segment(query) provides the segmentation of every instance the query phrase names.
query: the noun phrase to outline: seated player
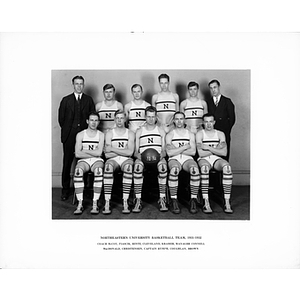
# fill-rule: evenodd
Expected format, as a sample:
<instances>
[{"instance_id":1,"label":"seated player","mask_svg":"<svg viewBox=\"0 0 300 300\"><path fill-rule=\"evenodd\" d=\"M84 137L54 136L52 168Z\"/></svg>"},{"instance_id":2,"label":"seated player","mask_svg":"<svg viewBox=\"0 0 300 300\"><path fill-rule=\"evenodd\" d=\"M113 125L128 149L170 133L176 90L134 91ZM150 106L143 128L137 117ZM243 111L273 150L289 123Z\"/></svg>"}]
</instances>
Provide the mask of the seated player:
<instances>
[{"instance_id":1,"label":"seated player","mask_svg":"<svg viewBox=\"0 0 300 300\"><path fill-rule=\"evenodd\" d=\"M97 112L91 112L89 115L87 120L88 128L78 133L76 137L75 152L75 157L79 159L75 168L74 178L74 182L75 192L78 202L78 206L74 213L76 215L82 214L83 210L83 197L84 183L83 174L91 170L94 174L94 182L93 187L94 191L93 202L93 206L91 212L93 214L99 214L99 209L97 203L100 197L102 187L103 179L103 160L101 157L103 149L104 139L104 134L98 130L97 130L100 120L99 116Z\"/></svg>"},{"instance_id":2,"label":"seated player","mask_svg":"<svg viewBox=\"0 0 300 300\"><path fill-rule=\"evenodd\" d=\"M108 84L104 85L103 90L104 100L96 104L96 110L99 114L101 122L100 121L99 128L97 128L105 134L107 131L115 126L114 117L114 113L118 110L123 110L123 105L115 99L115 87L111 84Z\"/></svg>"},{"instance_id":3,"label":"seated player","mask_svg":"<svg viewBox=\"0 0 300 300\"><path fill-rule=\"evenodd\" d=\"M186 123L187 127L192 133L196 134L198 130L202 129L202 125L203 121L202 119L203 115L207 113L208 111L207 105L206 101L199 98L198 99L199 88L199 84L193 81L188 83L188 90L190 97L186 99L180 103L180 111L185 113L186 118Z\"/></svg>"},{"instance_id":4,"label":"seated player","mask_svg":"<svg viewBox=\"0 0 300 300\"><path fill-rule=\"evenodd\" d=\"M146 125L137 130L136 134L135 151L134 155L136 158L134 166L134 179L135 201L135 206L132 212L140 212L142 208L142 202L141 198L143 182L143 176L144 164L142 160L142 153L148 149L154 149L160 154L160 159L156 167L158 171L159 197L158 203L161 211L168 211L166 204L166 192L167 170L167 164L165 158L165 132L161 128L156 125L157 115L157 110L152 106L147 107L145 112L146 118Z\"/></svg>"},{"instance_id":5,"label":"seated player","mask_svg":"<svg viewBox=\"0 0 300 300\"><path fill-rule=\"evenodd\" d=\"M174 93L169 90L170 81L170 77L166 74L160 74L158 78L159 83L161 91L156 94L152 96L152 104L157 110L157 124L167 133L172 130L173 126L172 119L175 112L179 110L179 97L177 93Z\"/></svg>"},{"instance_id":6,"label":"seated player","mask_svg":"<svg viewBox=\"0 0 300 300\"><path fill-rule=\"evenodd\" d=\"M197 212L196 202L200 183L200 176L198 166L192 156L194 156L196 152L195 135L185 128L184 129L185 121L185 115L181 112L176 112L174 115L174 122L175 128L166 135L166 148L169 159L168 163L169 169L169 181L168 181L171 199L171 211L174 213L180 213L180 209L178 205L177 197L178 185L178 179L179 173L182 169L190 174L190 190L191 192L190 207L189 211L193 214Z\"/></svg>"},{"instance_id":7,"label":"seated player","mask_svg":"<svg viewBox=\"0 0 300 300\"><path fill-rule=\"evenodd\" d=\"M215 129L214 128L215 121L213 114L205 114L203 117L204 129L197 132L196 137L197 148L199 156L198 163L200 168L201 174L201 189L204 202L203 213L212 213L210 206L208 194L209 182L209 171L212 169L222 172L222 182L224 193L225 202L225 206L224 211L227 213L233 213L230 205L230 201L232 182L233 175L232 174L231 167L228 162L220 156L226 156L227 152L227 147L224 133Z\"/></svg>"},{"instance_id":8,"label":"seated player","mask_svg":"<svg viewBox=\"0 0 300 300\"><path fill-rule=\"evenodd\" d=\"M128 202L132 182L133 160L131 157L134 151L134 133L125 127L125 113L122 111L115 111L114 118L116 127L107 132L105 138L105 146L104 150L107 160L104 169L104 188L105 204L103 210L103 214L111 214L110 203L111 197L114 178L114 172L120 168L123 173L123 213L130 213Z\"/></svg>"},{"instance_id":9,"label":"seated player","mask_svg":"<svg viewBox=\"0 0 300 300\"><path fill-rule=\"evenodd\" d=\"M125 111L126 117L128 121L129 129L136 133L137 129L141 126L145 124L145 108L151 105L142 99L143 91L142 86L138 84L134 84L131 88L131 90L134 99L130 102L125 105Z\"/></svg>"}]
</instances>

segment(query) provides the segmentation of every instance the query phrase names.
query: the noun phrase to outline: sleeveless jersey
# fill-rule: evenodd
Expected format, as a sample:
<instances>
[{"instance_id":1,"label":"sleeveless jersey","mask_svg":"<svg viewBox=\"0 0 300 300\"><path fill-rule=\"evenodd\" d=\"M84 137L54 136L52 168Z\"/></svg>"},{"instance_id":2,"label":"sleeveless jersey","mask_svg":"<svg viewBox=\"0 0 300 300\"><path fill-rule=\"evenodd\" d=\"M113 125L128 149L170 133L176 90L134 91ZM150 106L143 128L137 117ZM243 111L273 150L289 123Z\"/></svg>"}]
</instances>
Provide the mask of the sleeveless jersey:
<instances>
[{"instance_id":1,"label":"sleeveless jersey","mask_svg":"<svg viewBox=\"0 0 300 300\"><path fill-rule=\"evenodd\" d=\"M99 143L100 138L100 134L98 130L97 129L97 134L93 137L89 137L87 133L87 130L84 130L83 138L82 142L82 146L83 150L95 150L97 146Z\"/></svg>"},{"instance_id":2,"label":"sleeveless jersey","mask_svg":"<svg viewBox=\"0 0 300 300\"><path fill-rule=\"evenodd\" d=\"M114 114L118 109L117 105L117 101L111 106L107 106L104 101L101 107L98 111L99 117L100 115L100 127L103 127L103 123L102 125L101 123L105 122L110 121L114 122Z\"/></svg>"},{"instance_id":3,"label":"sleeveless jersey","mask_svg":"<svg viewBox=\"0 0 300 300\"><path fill-rule=\"evenodd\" d=\"M177 148L181 147L187 144L189 144L190 140L189 132L186 128L184 134L179 136L176 130L173 131L172 145L173 145Z\"/></svg>"},{"instance_id":4,"label":"sleeveless jersey","mask_svg":"<svg viewBox=\"0 0 300 300\"><path fill-rule=\"evenodd\" d=\"M211 137L208 136L205 132L205 130L202 130L203 136L203 138L202 143L206 144L212 147L216 147L220 142L220 140L217 133L217 130L215 130L214 135Z\"/></svg>"},{"instance_id":5,"label":"sleeveless jersey","mask_svg":"<svg viewBox=\"0 0 300 300\"><path fill-rule=\"evenodd\" d=\"M131 107L129 111L129 127L133 132L137 132L136 131L139 127L141 125L146 121L145 115L146 101L143 101L141 105L137 106L134 102L135 101L131 101Z\"/></svg>"},{"instance_id":6,"label":"sleeveless jersey","mask_svg":"<svg viewBox=\"0 0 300 300\"><path fill-rule=\"evenodd\" d=\"M156 106L158 117L166 123L168 124L176 111L176 101L172 92L170 99L165 99L159 92L156 103Z\"/></svg>"},{"instance_id":7,"label":"sleeveless jersey","mask_svg":"<svg viewBox=\"0 0 300 300\"><path fill-rule=\"evenodd\" d=\"M162 138L159 131L157 126L154 128L155 129L150 131L148 130L144 127L142 127L142 130L140 138L140 145L139 152L142 153L143 153L146 149L151 148L155 149L159 154L161 153L162 143Z\"/></svg>"},{"instance_id":8,"label":"sleeveless jersey","mask_svg":"<svg viewBox=\"0 0 300 300\"><path fill-rule=\"evenodd\" d=\"M193 102L188 99L187 98L187 103L185 109L184 108L185 117L187 121L192 121L193 119L196 126L196 122L197 124L199 120L202 120L204 109L204 108L200 99L198 101L194 102Z\"/></svg>"},{"instance_id":9,"label":"sleeveless jersey","mask_svg":"<svg viewBox=\"0 0 300 300\"><path fill-rule=\"evenodd\" d=\"M128 130L126 127L126 133L121 136L116 133L115 129L112 129L112 136L111 141L112 147L121 149L125 149L126 148L128 144L129 136Z\"/></svg>"}]
</instances>

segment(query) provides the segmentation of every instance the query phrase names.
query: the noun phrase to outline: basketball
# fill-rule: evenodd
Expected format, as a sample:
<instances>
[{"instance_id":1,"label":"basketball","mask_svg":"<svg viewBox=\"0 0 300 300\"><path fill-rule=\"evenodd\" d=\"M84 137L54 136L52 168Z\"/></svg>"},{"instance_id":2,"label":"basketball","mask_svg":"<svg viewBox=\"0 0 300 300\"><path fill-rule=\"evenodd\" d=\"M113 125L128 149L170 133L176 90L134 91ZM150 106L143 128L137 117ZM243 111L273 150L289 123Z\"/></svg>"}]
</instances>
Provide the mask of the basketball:
<instances>
[{"instance_id":1,"label":"basketball","mask_svg":"<svg viewBox=\"0 0 300 300\"><path fill-rule=\"evenodd\" d=\"M151 165L155 165L155 167L160 160L160 155L156 150L152 148L148 148L141 154L141 158L144 164Z\"/></svg>"}]
</instances>

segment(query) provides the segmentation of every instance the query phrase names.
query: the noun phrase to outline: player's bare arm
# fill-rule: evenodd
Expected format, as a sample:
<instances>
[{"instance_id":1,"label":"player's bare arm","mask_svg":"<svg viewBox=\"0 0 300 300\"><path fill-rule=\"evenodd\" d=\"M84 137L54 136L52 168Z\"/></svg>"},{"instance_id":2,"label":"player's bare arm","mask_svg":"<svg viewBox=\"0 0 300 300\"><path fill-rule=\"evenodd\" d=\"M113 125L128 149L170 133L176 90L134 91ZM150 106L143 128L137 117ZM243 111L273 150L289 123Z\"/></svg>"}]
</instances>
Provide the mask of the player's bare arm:
<instances>
[{"instance_id":1,"label":"player's bare arm","mask_svg":"<svg viewBox=\"0 0 300 300\"><path fill-rule=\"evenodd\" d=\"M203 139L203 136L202 131L198 131L196 135L196 143L197 151L200 157L205 157L213 154L211 153L213 152L211 152L207 149L208 150L203 149L203 145L204 147L206 146L202 143Z\"/></svg>"},{"instance_id":2,"label":"player's bare arm","mask_svg":"<svg viewBox=\"0 0 300 300\"><path fill-rule=\"evenodd\" d=\"M194 156L196 152L195 135L193 133L189 132L190 143L186 145L190 146L184 151L183 152L182 154L193 156Z\"/></svg>"},{"instance_id":3,"label":"player's bare arm","mask_svg":"<svg viewBox=\"0 0 300 300\"><path fill-rule=\"evenodd\" d=\"M185 100L181 102L180 105L180 112L184 113L187 103L187 101Z\"/></svg>"},{"instance_id":4,"label":"player's bare arm","mask_svg":"<svg viewBox=\"0 0 300 300\"><path fill-rule=\"evenodd\" d=\"M140 142L140 138L142 130L143 129L138 129L135 136L135 146L134 157L138 159L141 159L141 154L139 152Z\"/></svg>"},{"instance_id":5,"label":"player's bare arm","mask_svg":"<svg viewBox=\"0 0 300 300\"><path fill-rule=\"evenodd\" d=\"M161 159L165 157L166 155L165 140L165 131L159 127L158 126L158 130L160 133L161 137L161 141L162 145L160 157Z\"/></svg>"},{"instance_id":6,"label":"player's bare arm","mask_svg":"<svg viewBox=\"0 0 300 300\"><path fill-rule=\"evenodd\" d=\"M82 150L83 146L82 144L83 136L84 132L82 131L78 133L76 137L75 152L75 157L80 159L89 158L93 157L93 156L83 151Z\"/></svg>"},{"instance_id":7,"label":"player's bare arm","mask_svg":"<svg viewBox=\"0 0 300 300\"><path fill-rule=\"evenodd\" d=\"M191 146L189 145L185 145L181 147L176 148L172 143L172 139L174 134L174 131L172 131L166 135L166 151L169 157L172 157L181 154L185 151Z\"/></svg>"}]
</instances>

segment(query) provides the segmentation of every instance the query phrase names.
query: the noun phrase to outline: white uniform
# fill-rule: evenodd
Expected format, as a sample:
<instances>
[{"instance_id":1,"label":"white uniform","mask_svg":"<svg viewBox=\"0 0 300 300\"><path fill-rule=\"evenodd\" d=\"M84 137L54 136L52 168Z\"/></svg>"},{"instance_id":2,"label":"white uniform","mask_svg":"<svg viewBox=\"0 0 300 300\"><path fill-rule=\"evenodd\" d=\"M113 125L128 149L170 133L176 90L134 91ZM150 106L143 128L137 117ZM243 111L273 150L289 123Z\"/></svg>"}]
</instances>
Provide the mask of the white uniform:
<instances>
[{"instance_id":1,"label":"white uniform","mask_svg":"<svg viewBox=\"0 0 300 300\"><path fill-rule=\"evenodd\" d=\"M121 135L121 136L117 134L115 129L112 129L112 134L111 143L112 147L120 149L124 149L128 146L129 134L127 127L125 133L126 134ZM109 159L116 161L119 165L120 167L126 160L130 159L130 157L124 156L118 155L120 156L117 156Z\"/></svg>"},{"instance_id":2,"label":"white uniform","mask_svg":"<svg viewBox=\"0 0 300 300\"><path fill-rule=\"evenodd\" d=\"M186 99L187 103L185 108L184 110L186 122L188 127L191 131L191 132L195 133L201 128L203 113L204 115L204 107L203 107L201 99L195 102L190 101L192 100Z\"/></svg>"},{"instance_id":3,"label":"white uniform","mask_svg":"<svg viewBox=\"0 0 300 300\"><path fill-rule=\"evenodd\" d=\"M133 102L135 101L131 101L131 107L129 111L129 129L133 131L135 133L140 126L144 124L146 120L145 115L145 110L147 106L147 102L143 100L142 104L141 105L137 105Z\"/></svg>"},{"instance_id":4,"label":"white uniform","mask_svg":"<svg viewBox=\"0 0 300 300\"><path fill-rule=\"evenodd\" d=\"M101 108L97 111L100 117L100 121L99 128L102 130L107 130L111 128L115 127L114 117L114 113L118 110L117 101L111 106L107 106L105 101L103 101ZM110 125L111 123L111 127Z\"/></svg>"},{"instance_id":5,"label":"white uniform","mask_svg":"<svg viewBox=\"0 0 300 300\"><path fill-rule=\"evenodd\" d=\"M160 125L164 126L168 126L171 125L172 118L174 114L176 111L176 101L174 96L171 92L169 96L161 95L161 93L158 93L158 96L156 102L157 115L160 121Z\"/></svg>"},{"instance_id":6,"label":"white uniform","mask_svg":"<svg viewBox=\"0 0 300 300\"><path fill-rule=\"evenodd\" d=\"M218 136L217 130L213 130L215 131L213 136L211 137L208 136L205 132L205 130L202 130L203 136L202 143L210 146L215 148L220 142L220 140ZM198 162L200 159L204 159L207 160L210 164L212 167L216 160L222 159L221 158L221 157L214 155L208 155L210 156L200 157L198 158Z\"/></svg>"},{"instance_id":7,"label":"white uniform","mask_svg":"<svg viewBox=\"0 0 300 300\"><path fill-rule=\"evenodd\" d=\"M87 131L88 130L84 130L84 132L82 142L82 150L95 150L99 143L100 139L100 132L98 129L96 135L93 137L88 136ZM99 161L103 162L103 159L99 157L94 157L90 158L87 158L78 160L78 163L83 161L87 163L91 167L95 162Z\"/></svg>"},{"instance_id":8,"label":"white uniform","mask_svg":"<svg viewBox=\"0 0 300 300\"><path fill-rule=\"evenodd\" d=\"M139 152L142 153L147 149L149 148L153 148L154 149L160 154L162 150L162 138L159 131L157 126L153 129L155 130L147 130L146 127L142 127L142 131L140 137L140 141Z\"/></svg>"},{"instance_id":9,"label":"white uniform","mask_svg":"<svg viewBox=\"0 0 300 300\"><path fill-rule=\"evenodd\" d=\"M181 147L190 143L190 134L188 130L186 128L183 135L178 135L176 128L173 132L172 145L174 145L176 149L177 148ZM170 157L169 160L169 161L174 159L177 160L182 166L187 160L192 159L193 159L192 156L187 155L183 154L178 154L178 155Z\"/></svg>"}]
</instances>

